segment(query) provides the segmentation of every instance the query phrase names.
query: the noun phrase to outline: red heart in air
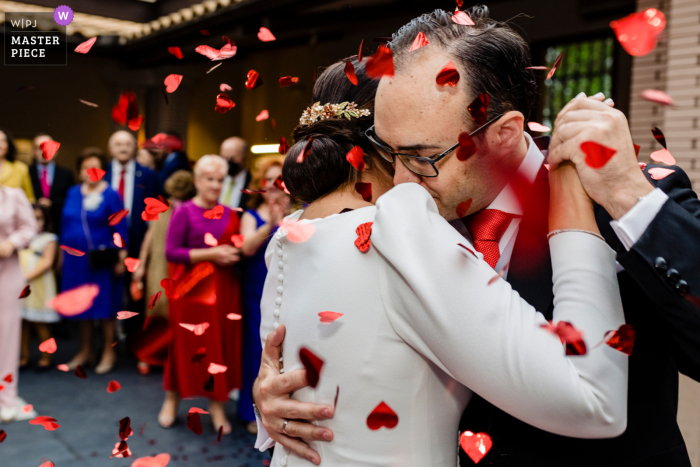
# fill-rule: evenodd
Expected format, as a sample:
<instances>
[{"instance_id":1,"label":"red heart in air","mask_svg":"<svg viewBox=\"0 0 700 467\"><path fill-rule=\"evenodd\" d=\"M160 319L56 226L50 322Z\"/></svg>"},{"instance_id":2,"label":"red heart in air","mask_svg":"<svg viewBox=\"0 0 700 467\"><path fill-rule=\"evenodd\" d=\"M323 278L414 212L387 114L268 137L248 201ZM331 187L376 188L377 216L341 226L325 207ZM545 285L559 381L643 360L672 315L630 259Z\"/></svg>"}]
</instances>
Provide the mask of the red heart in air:
<instances>
[{"instance_id":1,"label":"red heart in air","mask_svg":"<svg viewBox=\"0 0 700 467\"><path fill-rule=\"evenodd\" d=\"M131 465L131 467L165 467L169 463L170 459L170 455L166 453L163 453L156 456L150 457L143 457L135 460Z\"/></svg>"},{"instance_id":2,"label":"red heart in air","mask_svg":"<svg viewBox=\"0 0 700 467\"><path fill-rule=\"evenodd\" d=\"M127 269L130 273L133 273L139 268L140 264L140 260L135 258L134 258L129 257L125 258L124 263Z\"/></svg>"},{"instance_id":3,"label":"red heart in air","mask_svg":"<svg viewBox=\"0 0 700 467\"><path fill-rule=\"evenodd\" d=\"M51 354L55 353L57 349L57 345L55 340L54 338L50 338L39 345L39 349L41 352L45 352Z\"/></svg>"},{"instance_id":4,"label":"red heart in air","mask_svg":"<svg viewBox=\"0 0 700 467\"><path fill-rule=\"evenodd\" d=\"M391 429L397 426L398 422L398 416L383 400L370 414L367 419L367 425L372 430L377 430L382 427L386 427L387 429Z\"/></svg>"},{"instance_id":5,"label":"red heart in air","mask_svg":"<svg viewBox=\"0 0 700 467\"><path fill-rule=\"evenodd\" d=\"M477 433L475 434L469 431L466 431L460 435L460 445L467 455L471 458L474 463L477 463L488 453L492 446L492 441L489 435L485 433Z\"/></svg>"},{"instance_id":6,"label":"red heart in air","mask_svg":"<svg viewBox=\"0 0 700 467\"><path fill-rule=\"evenodd\" d=\"M586 156L585 159L586 164L592 168L597 169L601 168L616 154L616 150L592 141L588 141L581 143L580 148Z\"/></svg>"},{"instance_id":7,"label":"red heart in air","mask_svg":"<svg viewBox=\"0 0 700 467\"><path fill-rule=\"evenodd\" d=\"M648 54L656 47L657 41L657 36L664 30L666 23L665 15L660 11L651 7L649 9L635 13L616 21L611 22L610 24L623 48L631 55L636 56L642 56Z\"/></svg>"},{"instance_id":8,"label":"red heart in air","mask_svg":"<svg viewBox=\"0 0 700 467\"><path fill-rule=\"evenodd\" d=\"M372 232L372 228L373 222L368 222L359 225L356 230L356 233L358 236L354 243L361 252L365 253L370 248L371 244L370 237Z\"/></svg>"},{"instance_id":9,"label":"red heart in air","mask_svg":"<svg viewBox=\"0 0 700 467\"><path fill-rule=\"evenodd\" d=\"M239 248L241 248L243 244L244 238L244 236L239 234L235 234L231 236L231 241L234 247Z\"/></svg>"},{"instance_id":10,"label":"red heart in air","mask_svg":"<svg viewBox=\"0 0 700 467\"><path fill-rule=\"evenodd\" d=\"M607 339L606 344L615 349L628 355L628 356L632 354L636 334L632 325L624 324L616 331L612 331L608 334L609 338Z\"/></svg>"},{"instance_id":11,"label":"red heart in air","mask_svg":"<svg viewBox=\"0 0 700 467\"><path fill-rule=\"evenodd\" d=\"M111 381L110 381L107 388L107 392L109 393L113 393L121 389L121 386L117 381L113 380Z\"/></svg>"}]
</instances>

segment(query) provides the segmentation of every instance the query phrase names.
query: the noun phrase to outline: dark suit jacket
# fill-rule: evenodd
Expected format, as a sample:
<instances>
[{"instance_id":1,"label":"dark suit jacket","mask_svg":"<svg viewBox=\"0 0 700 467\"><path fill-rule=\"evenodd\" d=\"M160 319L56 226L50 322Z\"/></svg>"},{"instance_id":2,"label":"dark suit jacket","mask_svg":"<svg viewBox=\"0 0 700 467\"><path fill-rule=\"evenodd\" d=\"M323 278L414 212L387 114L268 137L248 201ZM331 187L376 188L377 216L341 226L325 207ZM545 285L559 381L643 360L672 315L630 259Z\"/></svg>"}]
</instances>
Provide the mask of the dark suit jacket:
<instances>
[{"instance_id":1,"label":"dark suit jacket","mask_svg":"<svg viewBox=\"0 0 700 467\"><path fill-rule=\"evenodd\" d=\"M124 207L131 210L131 214L128 229L129 233L128 244L128 253L130 257L138 258L143 240L148 227L147 222L142 219L141 215L145 208L145 197L157 198L159 193L158 186L158 179L155 172L149 168L140 165L136 162L133 201L132 207ZM104 177L111 185L111 162Z\"/></svg>"},{"instance_id":2,"label":"dark suit jacket","mask_svg":"<svg viewBox=\"0 0 700 467\"><path fill-rule=\"evenodd\" d=\"M62 167L55 165L54 175L49 198L52 203L50 210L52 225L51 232L58 234L60 231L60 227L62 212L68 190L75 184L74 176L72 171ZM30 177L36 199L42 198L43 194L36 164L32 164L29 168Z\"/></svg>"},{"instance_id":3,"label":"dark suit jacket","mask_svg":"<svg viewBox=\"0 0 700 467\"><path fill-rule=\"evenodd\" d=\"M530 467L662 467L690 466L687 451L676 421L678 400L678 371L700 381L700 310L691 301L693 295L700 297L700 269L696 260L700 255L700 204L687 176L679 167L669 167L676 171L660 181L652 180L648 172L652 165L643 170L650 182L668 194L669 199L642 236L628 253L610 226L611 217L604 209L596 205L596 219L601 232L610 246L617 251L617 259L625 269L618 277L626 322L635 327L636 337L633 353L629 360L628 423L626 432L618 438L601 440L584 440L554 435L532 427L499 410L477 395L473 398L463 416L459 431L487 432L493 439L493 448L478 465ZM527 253L518 233L508 280L519 293L550 320L552 316L551 269L542 268L534 274L522 275L513 272ZM461 466L475 465L460 449ZM535 185L541 188L548 184L546 177L540 177ZM545 212L549 202L541 201L537 210ZM681 280L687 282L690 295L685 295ZM528 215L527 209L523 219L523 225Z\"/></svg>"},{"instance_id":4,"label":"dark suit jacket","mask_svg":"<svg viewBox=\"0 0 700 467\"><path fill-rule=\"evenodd\" d=\"M239 207L245 210L249 209L248 205L251 195L242 192L238 207ZM244 188L248 188L252 179L252 175L250 171L246 169L247 173L246 174Z\"/></svg>"},{"instance_id":5,"label":"dark suit jacket","mask_svg":"<svg viewBox=\"0 0 700 467\"><path fill-rule=\"evenodd\" d=\"M185 152L178 151L180 152L175 152L175 157L164 165L157 173L158 183L158 192L165 197L168 197L164 187L166 180L174 173L179 170L184 170L191 171L190 162Z\"/></svg>"}]
</instances>

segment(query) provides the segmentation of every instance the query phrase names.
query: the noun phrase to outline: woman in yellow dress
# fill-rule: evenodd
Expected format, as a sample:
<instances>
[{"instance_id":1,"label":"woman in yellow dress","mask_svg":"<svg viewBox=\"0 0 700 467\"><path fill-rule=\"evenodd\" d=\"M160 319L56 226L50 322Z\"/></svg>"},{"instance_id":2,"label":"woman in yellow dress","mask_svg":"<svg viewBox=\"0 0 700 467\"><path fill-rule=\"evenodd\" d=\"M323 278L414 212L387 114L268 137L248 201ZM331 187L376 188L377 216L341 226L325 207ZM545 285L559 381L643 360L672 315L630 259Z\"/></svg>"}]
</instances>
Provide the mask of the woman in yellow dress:
<instances>
[{"instance_id":1,"label":"woman in yellow dress","mask_svg":"<svg viewBox=\"0 0 700 467\"><path fill-rule=\"evenodd\" d=\"M27 165L20 161L16 161L16 147L14 141L11 136L7 131L0 129L0 184L9 187L23 189L30 203L34 203L35 199Z\"/></svg>"}]
</instances>

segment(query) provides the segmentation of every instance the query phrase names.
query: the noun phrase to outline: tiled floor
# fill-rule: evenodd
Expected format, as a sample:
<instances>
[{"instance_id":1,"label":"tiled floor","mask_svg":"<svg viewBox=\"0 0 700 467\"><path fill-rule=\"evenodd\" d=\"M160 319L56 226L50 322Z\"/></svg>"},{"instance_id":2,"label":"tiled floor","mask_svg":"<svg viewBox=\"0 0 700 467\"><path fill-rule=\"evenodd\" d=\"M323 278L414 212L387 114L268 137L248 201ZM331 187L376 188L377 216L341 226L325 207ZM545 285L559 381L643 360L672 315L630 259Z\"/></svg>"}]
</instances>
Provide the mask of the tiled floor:
<instances>
[{"instance_id":1,"label":"tiled floor","mask_svg":"<svg viewBox=\"0 0 700 467\"><path fill-rule=\"evenodd\" d=\"M86 380L55 369L45 373L37 373L30 369L19 374L19 393L40 414L56 418L61 427L54 431L46 431L41 425L30 425L28 421L0 425L8 436L0 445L0 467L38 467L48 459L58 467L129 467L136 458L166 453L171 455L170 467L201 467L206 466L251 467L269 464L269 455L253 449L254 439L235 418L235 402L227 403L227 411L234 428L233 433L218 443L208 415L202 415L203 434L198 436L186 428L184 421L189 407L196 406L207 411L207 401L203 399L183 401L179 410L180 423L168 430L159 427L156 419L163 396L161 371L143 377L137 374L134 361L122 356L114 371L106 376L98 376L89 368ZM109 458L118 440L119 420L128 416L135 434L127 440L133 455L126 459ZM57 363L65 362L72 356L76 344L57 339L59 350L55 355ZM106 389L110 380L117 380L123 389L111 394Z\"/></svg>"}]
</instances>

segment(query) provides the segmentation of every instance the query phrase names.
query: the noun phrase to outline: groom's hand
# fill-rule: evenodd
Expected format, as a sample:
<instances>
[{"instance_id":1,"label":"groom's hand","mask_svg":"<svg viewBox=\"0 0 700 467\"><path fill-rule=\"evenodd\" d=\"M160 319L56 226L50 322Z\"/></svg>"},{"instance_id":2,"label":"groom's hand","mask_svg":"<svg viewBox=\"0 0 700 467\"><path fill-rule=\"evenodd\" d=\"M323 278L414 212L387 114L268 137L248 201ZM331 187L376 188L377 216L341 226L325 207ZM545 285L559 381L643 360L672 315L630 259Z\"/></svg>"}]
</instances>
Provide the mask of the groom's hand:
<instances>
[{"instance_id":1,"label":"groom's hand","mask_svg":"<svg viewBox=\"0 0 700 467\"><path fill-rule=\"evenodd\" d=\"M268 335L262 355L260 371L253 387L253 397L260 414L263 425L272 439L286 448L318 465L321 461L319 454L303 440L331 441L334 433L328 428L320 427L309 422L332 418L334 414L333 407L329 406L303 402L291 399L290 394L294 391L309 386L305 370L297 370L279 374L279 360L286 327L280 326L276 331ZM288 422L283 432L284 421Z\"/></svg>"},{"instance_id":2,"label":"groom's hand","mask_svg":"<svg viewBox=\"0 0 700 467\"><path fill-rule=\"evenodd\" d=\"M575 164L584 188L590 197L605 209L616 220L620 218L636 204L639 198L653 191L653 187L648 181L638 165L627 120L623 113L604 102L584 97L574 99L563 108L556 119L548 159L551 168L556 168L562 161L569 160ZM579 146L586 141L593 141L617 151L602 168L594 169L586 164L585 155Z\"/></svg>"}]
</instances>

